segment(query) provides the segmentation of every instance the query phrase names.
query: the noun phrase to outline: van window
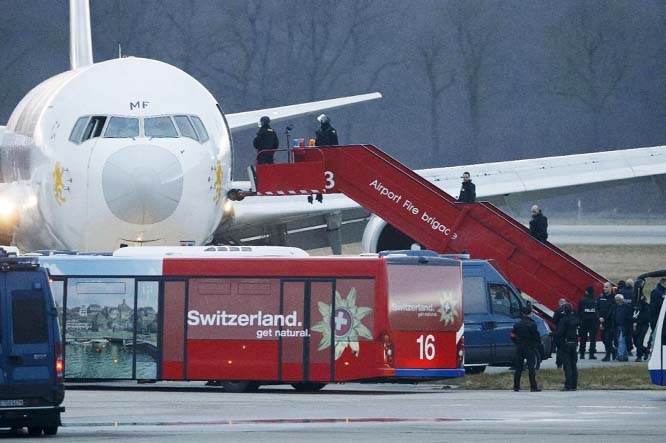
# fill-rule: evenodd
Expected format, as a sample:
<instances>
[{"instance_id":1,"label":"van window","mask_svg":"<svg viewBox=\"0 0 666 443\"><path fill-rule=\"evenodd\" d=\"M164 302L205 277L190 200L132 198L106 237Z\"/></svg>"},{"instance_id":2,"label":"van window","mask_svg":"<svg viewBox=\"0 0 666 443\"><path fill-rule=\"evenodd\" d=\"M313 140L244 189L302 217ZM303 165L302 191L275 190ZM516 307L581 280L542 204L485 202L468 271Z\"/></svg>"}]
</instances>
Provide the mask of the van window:
<instances>
[{"instance_id":1,"label":"van window","mask_svg":"<svg viewBox=\"0 0 666 443\"><path fill-rule=\"evenodd\" d=\"M489 284L489 289L490 293L492 310L494 314L497 314L511 316L517 316L519 312L519 304L515 295L506 285L496 284Z\"/></svg>"},{"instance_id":2,"label":"van window","mask_svg":"<svg viewBox=\"0 0 666 443\"><path fill-rule=\"evenodd\" d=\"M480 276L475 276L471 277L464 277L464 282L463 286L464 294L463 298L464 308L464 312L467 314L484 314L488 313L488 310L486 296L486 287L484 277Z\"/></svg>"},{"instance_id":3,"label":"van window","mask_svg":"<svg viewBox=\"0 0 666 443\"><path fill-rule=\"evenodd\" d=\"M26 344L43 343L48 341L48 330L46 314L46 306L44 297L42 291L28 290L17 290L12 292L12 311L13 333L13 340L14 344Z\"/></svg>"}]
</instances>

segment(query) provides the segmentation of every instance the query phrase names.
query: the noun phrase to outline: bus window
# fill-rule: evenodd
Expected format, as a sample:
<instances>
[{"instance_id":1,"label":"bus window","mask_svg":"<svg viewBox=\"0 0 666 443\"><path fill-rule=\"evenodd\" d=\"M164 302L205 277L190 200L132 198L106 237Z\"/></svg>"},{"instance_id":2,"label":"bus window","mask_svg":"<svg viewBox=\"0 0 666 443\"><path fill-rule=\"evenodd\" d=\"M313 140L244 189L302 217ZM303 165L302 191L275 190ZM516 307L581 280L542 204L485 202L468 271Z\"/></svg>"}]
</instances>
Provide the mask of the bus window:
<instances>
[{"instance_id":1,"label":"bus window","mask_svg":"<svg viewBox=\"0 0 666 443\"><path fill-rule=\"evenodd\" d=\"M135 298L134 293L134 278L105 277L103 278L68 278L67 283L66 314L66 377L79 378L131 379L133 375L134 325Z\"/></svg>"},{"instance_id":2,"label":"bus window","mask_svg":"<svg viewBox=\"0 0 666 443\"><path fill-rule=\"evenodd\" d=\"M143 379L153 379L157 378L157 360L156 362L159 309L158 297L159 285L157 281L139 281L137 284L137 300L136 331L137 341L135 346L136 352L135 356L136 360L136 378Z\"/></svg>"},{"instance_id":3,"label":"bus window","mask_svg":"<svg viewBox=\"0 0 666 443\"><path fill-rule=\"evenodd\" d=\"M200 142L204 143L209 140L209 137L204 125L203 124L199 117L195 116L190 116L191 119L194 126L195 127L198 134L198 138Z\"/></svg>"},{"instance_id":4,"label":"bus window","mask_svg":"<svg viewBox=\"0 0 666 443\"><path fill-rule=\"evenodd\" d=\"M174 116L174 119L177 125L180 132L181 136L190 138L199 141L197 134L192 124L187 116Z\"/></svg>"},{"instance_id":5,"label":"bus window","mask_svg":"<svg viewBox=\"0 0 666 443\"><path fill-rule=\"evenodd\" d=\"M496 314L511 316L516 316L519 312L519 304L514 294L510 291L508 287L504 285L490 283L489 287L491 299L491 304L493 313Z\"/></svg>"},{"instance_id":6,"label":"bus window","mask_svg":"<svg viewBox=\"0 0 666 443\"><path fill-rule=\"evenodd\" d=\"M487 314L488 312L486 292L486 284L483 276L473 276L471 277L464 277L463 291L464 291L463 301L464 305L464 312L468 314Z\"/></svg>"},{"instance_id":7,"label":"bus window","mask_svg":"<svg viewBox=\"0 0 666 443\"><path fill-rule=\"evenodd\" d=\"M133 138L139 136L139 121L137 118L117 117L110 117L104 136L106 138Z\"/></svg>"},{"instance_id":8,"label":"bus window","mask_svg":"<svg viewBox=\"0 0 666 443\"><path fill-rule=\"evenodd\" d=\"M162 116L160 117L144 118L144 132L146 137L178 138L178 134L170 116Z\"/></svg>"}]
</instances>

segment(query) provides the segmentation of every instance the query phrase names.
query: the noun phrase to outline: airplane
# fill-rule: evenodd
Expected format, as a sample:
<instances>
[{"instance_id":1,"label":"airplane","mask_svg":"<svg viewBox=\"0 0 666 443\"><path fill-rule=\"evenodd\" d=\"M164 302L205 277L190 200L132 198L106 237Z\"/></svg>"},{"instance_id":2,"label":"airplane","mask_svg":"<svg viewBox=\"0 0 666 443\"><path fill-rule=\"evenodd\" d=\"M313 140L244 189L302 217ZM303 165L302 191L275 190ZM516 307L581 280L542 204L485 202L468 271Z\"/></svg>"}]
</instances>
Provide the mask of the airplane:
<instances>
[{"instance_id":1,"label":"airplane","mask_svg":"<svg viewBox=\"0 0 666 443\"><path fill-rule=\"evenodd\" d=\"M211 242L284 244L300 237L309 246L326 243L339 253L341 241L340 227L347 223L361 226L365 251L376 249L379 236L390 234L390 226L342 195L327 195L322 203L308 204L304 197L255 197L233 202L225 197L230 189L250 189L248 181L232 181L232 131L253 127L262 115L269 115L274 122L380 98L381 94L375 93L224 115L218 101L197 80L176 67L153 59L126 57L93 63L89 0L70 0L70 70L42 82L23 98L12 113L6 127L0 126L0 217L6 220L1 232L23 251L58 249L89 251L111 251L122 245L203 245ZM666 146L652 147L421 170L416 171L452 195L456 195L462 171L470 171L477 186L477 198L504 202L528 196L554 194L582 185L605 185L610 181L656 179L663 189L666 170Z\"/></svg>"}]
</instances>

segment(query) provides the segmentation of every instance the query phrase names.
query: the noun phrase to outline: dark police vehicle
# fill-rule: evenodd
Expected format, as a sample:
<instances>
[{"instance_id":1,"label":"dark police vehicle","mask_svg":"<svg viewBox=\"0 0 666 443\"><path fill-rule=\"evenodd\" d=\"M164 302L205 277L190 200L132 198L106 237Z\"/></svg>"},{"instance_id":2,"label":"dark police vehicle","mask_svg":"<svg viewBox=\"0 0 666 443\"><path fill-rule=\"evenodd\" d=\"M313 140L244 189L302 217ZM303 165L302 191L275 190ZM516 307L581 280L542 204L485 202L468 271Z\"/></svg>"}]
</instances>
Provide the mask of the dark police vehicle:
<instances>
[{"instance_id":1,"label":"dark police vehicle","mask_svg":"<svg viewBox=\"0 0 666 443\"><path fill-rule=\"evenodd\" d=\"M21 257L9 257L4 249L0 248L0 428L10 428L14 430L27 427L29 435L55 435L61 423L60 414L65 410L61 405L64 398L64 364L62 356L62 346L57 309L50 289L47 271L39 265L35 258Z\"/></svg>"}]
</instances>

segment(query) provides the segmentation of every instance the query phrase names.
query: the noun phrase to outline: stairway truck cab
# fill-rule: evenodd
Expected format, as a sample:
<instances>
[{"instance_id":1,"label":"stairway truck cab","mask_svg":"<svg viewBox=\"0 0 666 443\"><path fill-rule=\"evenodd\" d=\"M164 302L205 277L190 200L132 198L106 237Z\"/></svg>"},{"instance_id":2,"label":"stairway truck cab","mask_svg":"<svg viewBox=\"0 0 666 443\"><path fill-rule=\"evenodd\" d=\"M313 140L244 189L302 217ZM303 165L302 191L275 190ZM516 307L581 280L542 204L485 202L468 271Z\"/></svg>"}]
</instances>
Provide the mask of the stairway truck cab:
<instances>
[{"instance_id":1,"label":"stairway truck cab","mask_svg":"<svg viewBox=\"0 0 666 443\"><path fill-rule=\"evenodd\" d=\"M470 259L462 259L463 277L463 294L465 334L465 365L467 373L483 372L486 366L509 366L514 364L515 346L509 337L513 326L520 318L521 308L531 303L522 297L520 291L516 288L486 260ZM549 358L551 351L551 340L550 329L544 319L532 314L532 318L536 323L541 338L540 355L541 359Z\"/></svg>"},{"instance_id":2,"label":"stairway truck cab","mask_svg":"<svg viewBox=\"0 0 666 443\"><path fill-rule=\"evenodd\" d=\"M64 399L64 367L58 313L50 288L47 271L32 257L10 257L0 247L0 428L18 429L27 426L29 435L55 435L61 423L60 413L64 411L64 407L60 406Z\"/></svg>"}]
</instances>

